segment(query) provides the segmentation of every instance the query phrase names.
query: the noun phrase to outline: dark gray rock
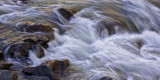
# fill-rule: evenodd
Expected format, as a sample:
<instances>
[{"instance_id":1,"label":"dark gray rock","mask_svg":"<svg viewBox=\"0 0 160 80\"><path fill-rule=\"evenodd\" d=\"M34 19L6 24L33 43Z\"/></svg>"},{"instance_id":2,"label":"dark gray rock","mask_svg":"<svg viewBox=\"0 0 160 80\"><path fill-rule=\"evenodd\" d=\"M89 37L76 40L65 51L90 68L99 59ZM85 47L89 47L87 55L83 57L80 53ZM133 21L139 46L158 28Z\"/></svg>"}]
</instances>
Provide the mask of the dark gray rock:
<instances>
[{"instance_id":1,"label":"dark gray rock","mask_svg":"<svg viewBox=\"0 0 160 80\"><path fill-rule=\"evenodd\" d=\"M67 9L63 8L59 8L57 11L67 20L68 20L72 19L70 18L73 17L73 13Z\"/></svg>"},{"instance_id":2,"label":"dark gray rock","mask_svg":"<svg viewBox=\"0 0 160 80\"><path fill-rule=\"evenodd\" d=\"M112 80L112 78L107 77L103 77L99 80Z\"/></svg>"},{"instance_id":3,"label":"dark gray rock","mask_svg":"<svg viewBox=\"0 0 160 80\"><path fill-rule=\"evenodd\" d=\"M46 66L38 66L36 67L31 67L23 69L23 73L26 75L31 76L45 76L50 78L48 79L55 80L56 80L54 73Z\"/></svg>"},{"instance_id":4,"label":"dark gray rock","mask_svg":"<svg viewBox=\"0 0 160 80\"><path fill-rule=\"evenodd\" d=\"M0 70L0 80L17 80L17 76L15 72L10 71L6 70Z\"/></svg>"},{"instance_id":5,"label":"dark gray rock","mask_svg":"<svg viewBox=\"0 0 160 80\"><path fill-rule=\"evenodd\" d=\"M44 76L32 76L27 80L50 80L48 77Z\"/></svg>"},{"instance_id":6,"label":"dark gray rock","mask_svg":"<svg viewBox=\"0 0 160 80\"><path fill-rule=\"evenodd\" d=\"M14 63L16 64L13 64L10 68L11 71L20 71L24 69L25 67L25 65Z\"/></svg>"}]
</instances>

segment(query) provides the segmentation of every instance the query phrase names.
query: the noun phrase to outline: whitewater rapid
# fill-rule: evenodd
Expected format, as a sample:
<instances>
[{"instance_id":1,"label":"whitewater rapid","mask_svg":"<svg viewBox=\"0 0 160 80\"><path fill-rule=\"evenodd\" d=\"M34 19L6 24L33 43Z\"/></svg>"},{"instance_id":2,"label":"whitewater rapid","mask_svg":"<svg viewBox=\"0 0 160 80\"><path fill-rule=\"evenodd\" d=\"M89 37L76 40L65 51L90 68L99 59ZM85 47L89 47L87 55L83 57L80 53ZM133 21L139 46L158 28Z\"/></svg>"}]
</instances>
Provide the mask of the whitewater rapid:
<instances>
[{"instance_id":1,"label":"whitewater rapid","mask_svg":"<svg viewBox=\"0 0 160 80\"><path fill-rule=\"evenodd\" d=\"M116 34L111 36L107 36L103 39L99 38L96 34L95 28L93 28L93 24L94 26L96 22L97 21L88 19L89 18L78 17L78 13L77 12L77 17L73 19L68 23L62 26L69 28L65 34L64 35L60 35L55 32L55 34L54 32L56 39L49 43L49 47L45 52L46 54L44 58L38 59L33 53L30 55L30 59L32 59L34 65L33 66L39 65L44 62L48 60L56 59L60 60L65 59L69 59L71 63L72 66L74 66L78 67L78 73L75 73L67 78L65 79L70 80L97 80L103 77L110 77L114 79L112 80L156 80L160 79L159 77L160 73L160 67L159 63L160 55L160 35L157 33L153 31L144 31L141 33L130 33Z\"/></svg>"},{"instance_id":2,"label":"whitewater rapid","mask_svg":"<svg viewBox=\"0 0 160 80\"><path fill-rule=\"evenodd\" d=\"M93 0L53 0L55 1L47 0L39 0L40 1L44 1L44 6L39 6L40 4L35 5L31 4L31 6L26 4L22 6L21 4L17 3L10 2L3 0L1 2L7 4L0 4L0 11L5 12L0 15L0 22L7 23L14 25L19 21L32 20L36 22L42 22L47 21L55 23L67 32L63 34L59 34L60 31L56 28L53 28L55 32L53 34L55 35L55 39L48 43L49 47L50 48L44 49L46 55L42 58L38 58L36 55L36 52L30 51L29 57L31 60L31 66L37 66L46 61L56 59L58 60L69 59L72 67L76 71L72 73L72 74L65 78L65 80L98 80L104 77L108 77L114 80L160 80L160 33L159 35L160 29L160 8L154 4L149 1L160 3L160 1L152 0ZM117 20L122 23L123 28L126 29L122 32L120 31L110 36L105 29L102 33L102 37L100 37L94 27L97 23L103 19L107 19L108 18L112 18ZM65 20L56 10L57 7L69 7L74 8L78 11L70 21ZM38 0L33 0L34 1L38 3Z\"/></svg>"},{"instance_id":3,"label":"whitewater rapid","mask_svg":"<svg viewBox=\"0 0 160 80\"><path fill-rule=\"evenodd\" d=\"M106 16L99 14L102 12L94 10L94 7L86 8L83 9L79 12L75 14L71 21L67 22L62 22L64 23L63 27L68 30L63 35L59 35L56 31L54 34L56 39L49 43L49 48L45 50L45 57L39 59L33 54L29 55L33 62L33 66L39 65L43 62L54 59L70 59L71 65L76 67L77 72L69 76L66 80L98 80L104 77L109 77L115 80L160 80L160 41L160 35L156 32L149 29L152 28L159 32L159 23L154 20L158 19L159 22L160 13L158 8L144 0L140 1L136 0L137 1L127 0L121 0L126 3L131 3L125 6L129 6L127 11L132 13L126 15L133 21L137 29L142 31L138 33L129 33L127 32L123 33L119 33L109 36L104 30L103 34L106 38L100 38L97 34L96 30L92 27L98 22L98 20L109 17L110 16ZM149 21L146 23L138 17L132 14L136 14ZM155 15L151 15L147 10L149 9L153 10ZM30 52L33 53L35 52Z\"/></svg>"}]
</instances>

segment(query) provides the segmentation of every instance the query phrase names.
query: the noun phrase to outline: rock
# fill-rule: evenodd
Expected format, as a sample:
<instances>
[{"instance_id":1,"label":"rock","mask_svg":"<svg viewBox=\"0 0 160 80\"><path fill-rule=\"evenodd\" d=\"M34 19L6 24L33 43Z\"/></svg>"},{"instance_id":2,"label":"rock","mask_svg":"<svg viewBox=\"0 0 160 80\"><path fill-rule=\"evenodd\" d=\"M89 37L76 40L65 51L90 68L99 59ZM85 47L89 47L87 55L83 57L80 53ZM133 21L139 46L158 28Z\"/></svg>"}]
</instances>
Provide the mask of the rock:
<instances>
[{"instance_id":1,"label":"rock","mask_svg":"<svg viewBox=\"0 0 160 80\"><path fill-rule=\"evenodd\" d=\"M54 38L54 33L53 35L54 31L51 26L43 24L35 23L27 22L23 22L25 23L19 23L16 27L17 30L22 32L26 32L40 34L46 36L49 40L53 40Z\"/></svg>"},{"instance_id":2,"label":"rock","mask_svg":"<svg viewBox=\"0 0 160 80\"><path fill-rule=\"evenodd\" d=\"M99 80L112 80L112 78L104 77L103 77Z\"/></svg>"},{"instance_id":3,"label":"rock","mask_svg":"<svg viewBox=\"0 0 160 80\"><path fill-rule=\"evenodd\" d=\"M144 44L144 40L142 39L138 39L130 43L140 49Z\"/></svg>"},{"instance_id":4,"label":"rock","mask_svg":"<svg viewBox=\"0 0 160 80\"><path fill-rule=\"evenodd\" d=\"M42 58L44 56L44 52L43 49L40 44L38 44L31 42L23 42L25 43L20 43L9 46L8 49L7 53L4 55L7 57L13 58L17 59L22 62L28 60L29 54L29 50L32 50L36 52L37 57Z\"/></svg>"},{"instance_id":5,"label":"rock","mask_svg":"<svg viewBox=\"0 0 160 80\"><path fill-rule=\"evenodd\" d=\"M50 60L52 61L48 61L42 64L48 66L55 74L58 78L59 77L63 76L68 68L69 68L70 64L69 60Z\"/></svg>"},{"instance_id":6,"label":"rock","mask_svg":"<svg viewBox=\"0 0 160 80\"><path fill-rule=\"evenodd\" d=\"M13 63L1 62L0 63L0 69L6 70L10 70L9 69L13 64Z\"/></svg>"},{"instance_id":7,"label":"rock","mask_svg":"<svg viewBox=\"0 0 160 80\"><path fill-rule=\"evenodd\" d=\"M44 55L44 51L41 45L37 44L38 45L33 45L32 48L33 52L34 50L38 58L42 58L45 54Z\"/></svg>"},{"instance_id":8,"label":"rock","mask_svg":"<svg viewBox=\"0 0 160 80\"><path fill-rule=\"evenodd\" d=\"M30 2L30 0L11 0L16 3L21 2L22 4L26 4Z\"/></svg>"},{"instance_id":9,"label":"rock","mask_svg":"<svg viewBox=\"0 0 160 80\"><path fill-rule=\"evenodd\" d=\"M122 31L123 29L123 28L120 23L120 22L114 19L110 18L105 18L101 20L94 25L95 28L99 36L99 37L103 36L104 29L107 33L106 35L109 34L107 35L112 35L118 32L124 32Z\"/></svg>"},{"instance_id":10,"label":"rock","mask_svg":"<svg viewBox=\"0 0 160 80\"><path fill-rule=\"evenodd\" d=\"M32 46L35 46L40 45L44 47L45 48L49 47L48 46L49 39L45 36L44 35L31 33L21 32L17 31L12 28L9 27L11 26L6 26L0 25L0 51L2 51L1 53L3 53L6 60L8 58L13 58L17 60L18 61L19 61L23 62L28 60L29 58L28 59L29 50L32 50ZM44 55L40 55L41 58ZM2 54L0 55L4 56ZM41 48L36 48L39 49ZM3 57L2 58L3 60Z\"/></svg>"},{"instance_id":11,"label":"rock","mask_svg":"<svg viewBox=\"0 0 160 80\"><path fill-rule=\"evenodd\" d=\"M67 22L73 17L74 13L72 9L60 8L56 8L58 9L54 9L53 13L51 14L53 14L51 18L52 18L53 22L52 20L52 24L54 24L59 31L60 34L63 34L66 30L70 29L68 28L63 26L63 24L69 23Z\"/></svg>"},{"instance_id":12,"label":"rock","mask_svg":"<svg viewBox=\"0 0 160 80\"><path fill-rule=\"evenodd\" d=\"M29 77L29 80L50 80L48 77L44 76L33 76Z\"/></svg>"},{"instance_id":13,"label":"rock","mask_svg":"<svg viewBox=\"0 0 160 80\"><path fill-rule=\"evenodd\" d=\"M15 63L9 68L9 70L14 71L20 71L24 69L25 67L26 66L21 64Z\"/></svg>"},{"instance_id":14,"label":"rock","mask_svg":"<svg viewBox=\"0 0 160 80\"><path fill-rule=\"evenodd\" d=\"M6 57L15 58L16 59L17 58L21 61L26 61L27 60L29 56L29 53L30 43L28 42L24 43L20 43L13 45L9 46L8 51L5 55Z\"/></svg>"},{"instance_id":15,"label":"rock","mask_svg":"<svg viewBox=\"0 0 160 80\"><path fill-rule=\"evenodd\" d=\"M26 75L30 76L30 77L26 79L30 79L29 80L32 78L32 79L41 80L42 79L43 80L42 78L38 78L41 76L42 76L46 77L44 79L49 80L47 78L47 77L51 80L56 80L60 78L67 72L67 67L68 69L70 65L69 60L60 60L62 61L58 60L50 60L52 61L48 61L44 63L40 66L35 67L31 67L23 69L23 73ZM35 77L36 76L38 76L39 77ZM34 76L34 77L31 77L32 76Z\"/></svg>"},{"instance_id":16,"label":"rock","mask_svg":"<svg viewBox=\"0 0 160 80\"><path fill-rule=\"evenodd\" d=\"M23 69L23 73L26 75L33 76L45 76L52 80L56 80L54 73L46 66L38 66L36 67L31 67Z\"/></svg>"},{"instance_id":17,"label":"rock","mask_svg":"<svg viewBox=\"0 0 160 80\"><path fill-rule=\"evenodd\" d=\"M64 8L60 8L57 10L66 20L70 20L71 18L72 16L73 18L73 12L72 12L69 10Z\"/></svg>"},{"instance_id":18,"label":"rock","mask_svg":"<svg viewBox=\"0 0 160 80\"><path fill-rule=\"evenodd\" d=\"M31 0L21 0L22 2L27 3Z\"/></svg>"},{"instance_id":19,"label":"rock","mask_svg":"<svg viewBox=\"0 0 160 80\"><path fill-rule=\"evenodd\" d=\"M16 71L17 79L18 80L29 80L25 78L27 77L22 73L23 72L18 71Z\"/></svg>"},{"instance_id":20,"label":"rock","mask_svg":"<svg viewBox=\"0 0 160 80\"><path fill-rule=\"evenodd\" d=\"M2 51L0 51L0 60L4 60L4 56Z\"/></svg>"},{"instance_id":21,"label":"rock","mask_svg":"<svg viewBox=\"0 0 160 80\"><path fill-rule=\"evenodd\" d=\"M12 71L4 70L0 70L0 80L17 80L17 77L16 72Z\"/></svg>"}]
</instances>

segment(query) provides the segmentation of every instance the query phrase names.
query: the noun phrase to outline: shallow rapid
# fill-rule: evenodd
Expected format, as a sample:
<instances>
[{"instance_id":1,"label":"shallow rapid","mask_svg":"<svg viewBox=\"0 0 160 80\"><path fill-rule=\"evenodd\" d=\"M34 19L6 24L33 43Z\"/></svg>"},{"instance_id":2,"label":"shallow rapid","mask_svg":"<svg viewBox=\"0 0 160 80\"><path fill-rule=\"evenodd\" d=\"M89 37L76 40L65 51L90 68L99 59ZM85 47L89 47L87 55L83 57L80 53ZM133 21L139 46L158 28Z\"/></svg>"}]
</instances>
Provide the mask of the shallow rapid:
<instances>
[{"instance_id":1,"label":"shallow rapid","mask_svg":"<svg viewBox=\"0 0 160 80\"><path fill-rule=\"evenodd\" d=\"M8 23L12 23L14 24L19 17L26 17L26 16L39 18L45 20L56 23L62 27L62 28L67 31L63 34L59 34L59 29L53 28L55 31L53 34L55 35L55 39L48 43L50 48L45 49L45 56L42 58L38 58L34 52L30 50L30 58L32 62L31 66L36 66L48 60L56 59L60 60L65 59L69 59L73 68L78 71L72 73L72 75L68 76L65 80L98 80L104 77L108 77L114 80L160 80L160 33L159 35L160 29L160 1L156 0L112 0L114 1L106 0L78 0L74 1L70 0L58 0L47 2L53 4L44 4L43 6L39 6L31 5L29 8L24 5L23 9L16 4L15 7L9 8L11 3L4 5L0 6L0 11L2 7L6 6L10 10L4 11L6 14L0 15L1 22ZM118 30L112 35L108 34L108 32L103 30L99 36L99 33L94 26L100 21L104 19L108 19L112 18L118 21L122 25L113 25L118 26L123 30ZM70 21L66 21L56 10L56 8L61 6L70 7L78 11ZM59 15L57 17L51 16L50 12ZM56 18L60 20L60 22L56 22ZM53 11L46 11L51 10Z\"/></svg>"}]
</instances>

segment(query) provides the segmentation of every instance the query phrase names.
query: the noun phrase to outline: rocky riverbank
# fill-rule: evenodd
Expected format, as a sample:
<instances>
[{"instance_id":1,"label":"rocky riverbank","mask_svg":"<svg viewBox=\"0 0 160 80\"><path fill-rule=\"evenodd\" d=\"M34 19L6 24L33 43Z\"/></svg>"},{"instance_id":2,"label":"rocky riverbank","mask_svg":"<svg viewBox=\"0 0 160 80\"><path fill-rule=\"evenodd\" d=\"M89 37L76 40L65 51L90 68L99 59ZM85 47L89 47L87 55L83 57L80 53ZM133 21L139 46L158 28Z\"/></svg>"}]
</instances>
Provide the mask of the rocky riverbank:
<instances>
[{"instance_id":1,"label":"rocky riverbank","mask_svg":"<svg viewBox=\"0 0 160 80\"><path fill-rule=\"evenodd\" d=\"M48 48L48 42L54 40L54 29L51 28L55 28L60 29L58 26L54 26L49 24L40 23L36 23L26 20L28 21L18 22L17 21L16 25L11 25L3 23L0 24L0 80L58 80L62 79L67 75L69 75L70 71L70 65L71 67L69 60L51 60L47 61L42 64L38 66L32 67L30 67L30 64L32 64L29 57L29 51L35 51L38 58L40 58L44 57L45 53L44 54L44 49ZM60 8L56 10L67 20L69 20L73 15L70 11L64 8ZM28 3L28 1L26 0L22 1L24 4ZM18 1L13 1L16 2ZM15 63L10 63L13 62Z\"/></svg>"}]
</instances>

